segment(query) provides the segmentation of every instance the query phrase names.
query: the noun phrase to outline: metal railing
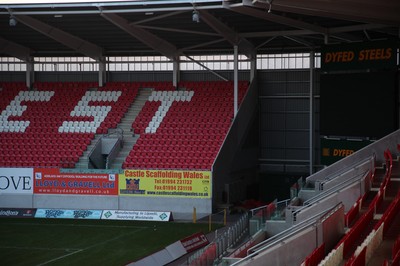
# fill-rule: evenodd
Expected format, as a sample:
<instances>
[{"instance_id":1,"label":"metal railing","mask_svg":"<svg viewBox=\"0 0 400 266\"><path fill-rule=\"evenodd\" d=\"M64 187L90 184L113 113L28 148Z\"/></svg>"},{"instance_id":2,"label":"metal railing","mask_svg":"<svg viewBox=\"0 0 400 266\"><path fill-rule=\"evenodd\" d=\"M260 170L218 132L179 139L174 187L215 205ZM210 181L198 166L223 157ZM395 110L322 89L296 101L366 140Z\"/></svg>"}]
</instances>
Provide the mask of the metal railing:
<instances>
[{"instance_id":1,"label":"metal railing","mask_svg":"<svg viewBox=\"0 0 400 266\"><path fill-rule=\"evenodd\" d=\"M105 136L109 138L117 136L115 137L119 140L117 142L111 150L106 159L106 164L105 168L110 170L110 166L111 164L115 159L119 153L123 146L124 142L123 143L124 137L123 135L124 133L123 129L119 128L115 128L117 129L109 129L107 135Z\"/></svg>"},{"instance_id":2,"label":"metal railing","mask_svg":"<svg viewBox=\"0 0 400 266\"><path fill-rule=\"evenodd\" d=\"M233 248L240 240L244 238L246 234L249 230L249 216L246 212L246 214L242 215L239 220L232 225L227 228L223 228L215 231L215 238L210 244L196 252L187 259L188 265L196 266L197 265L204 265L204 262L207 262L207 265L217 265L220 260L227 254L229 249Z\"/></svg>"}]
</instances>

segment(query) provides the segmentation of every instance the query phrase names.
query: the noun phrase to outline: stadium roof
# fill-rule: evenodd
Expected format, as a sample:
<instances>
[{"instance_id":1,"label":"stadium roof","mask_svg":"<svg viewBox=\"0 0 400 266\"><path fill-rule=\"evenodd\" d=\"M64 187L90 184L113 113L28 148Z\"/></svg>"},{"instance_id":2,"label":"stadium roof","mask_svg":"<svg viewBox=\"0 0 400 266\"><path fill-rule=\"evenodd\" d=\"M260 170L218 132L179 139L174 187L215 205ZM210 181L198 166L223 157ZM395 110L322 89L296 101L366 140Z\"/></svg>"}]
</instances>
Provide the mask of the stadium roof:
<instances>
[{"instance_id":1,"label":"stadium roof","mask_svg":"<svg viewBox=\"0 0 400 266\"><path fill-rule=\"evenodd\" d=\"M3 0L0 4L0 56L13 56L24 59L33 56L87 56L98 59L104 56L132 56L163 55L171 58L182 55L221 54L232 53L233 45L238 45L240 53L250 57L256 53L271 53L304 52L317 49L326 43L348 43L380 40L399 39L400 15L400 0L345 0L337 1L315 0L218 0L122 1L82 2L74 0L54 3L44 0L38 2ZM196 13L199 19L196 23Z\"/></svg>"}]
</instances>

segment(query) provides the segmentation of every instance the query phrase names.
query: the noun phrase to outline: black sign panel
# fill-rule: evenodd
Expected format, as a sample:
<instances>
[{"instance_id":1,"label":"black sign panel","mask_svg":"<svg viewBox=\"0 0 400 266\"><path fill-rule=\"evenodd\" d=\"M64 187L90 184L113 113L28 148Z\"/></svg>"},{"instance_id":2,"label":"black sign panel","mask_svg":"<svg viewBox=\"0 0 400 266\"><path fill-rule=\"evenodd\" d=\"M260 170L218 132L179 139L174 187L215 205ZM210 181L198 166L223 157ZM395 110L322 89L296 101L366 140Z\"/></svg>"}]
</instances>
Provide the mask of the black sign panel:
<instances>
[{"instance_id":1,"label":"black sign panel","mask_svg":"<svg viewBox=\"0 0 400 266\"><path fill-rule=\"evenodd\" d=\"M15 208L9 208L11 209L2 208L4 209L0 209L0 218L32 218L35 216L36 210L36 209Z\"/></svg>"},{"instance_id":2,"label":"black sign panel","mask_svg":"<svg viewBox=\"0 0 400 266\"><path fill-rule=\"evenodd\" d=\"M374 42L351 44L348 45L326 46L322 49L321 58L321 68L323 71L338 70L373 69L391 69L396 67L397 63L397 46L395 42L387 41L383 42Z\"/></svg>"}]
</instances>

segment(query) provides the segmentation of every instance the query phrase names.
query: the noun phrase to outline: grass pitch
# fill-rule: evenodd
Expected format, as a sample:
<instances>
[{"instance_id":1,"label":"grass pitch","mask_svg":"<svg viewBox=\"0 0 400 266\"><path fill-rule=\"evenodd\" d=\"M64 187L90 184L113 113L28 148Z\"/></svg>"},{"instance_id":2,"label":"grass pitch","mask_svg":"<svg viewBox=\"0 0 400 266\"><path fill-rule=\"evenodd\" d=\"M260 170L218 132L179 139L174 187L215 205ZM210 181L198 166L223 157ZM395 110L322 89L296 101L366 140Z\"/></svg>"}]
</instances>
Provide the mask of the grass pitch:
<instances>
[{"instance_id":1,"label":"grass pitch","mask_svg":"<svg viewBox=\"0 0 400 266\"><path fill-rule=\"evenodd\" d=\"M1 218L0 223L0 265L123 265L140 259L153 253L178 240L197 232L208 233L208 224L200 223L195 224L189 223L163 222L119 221L87 220L49 219L17 219Z\"/></svg>"}]
</instances>

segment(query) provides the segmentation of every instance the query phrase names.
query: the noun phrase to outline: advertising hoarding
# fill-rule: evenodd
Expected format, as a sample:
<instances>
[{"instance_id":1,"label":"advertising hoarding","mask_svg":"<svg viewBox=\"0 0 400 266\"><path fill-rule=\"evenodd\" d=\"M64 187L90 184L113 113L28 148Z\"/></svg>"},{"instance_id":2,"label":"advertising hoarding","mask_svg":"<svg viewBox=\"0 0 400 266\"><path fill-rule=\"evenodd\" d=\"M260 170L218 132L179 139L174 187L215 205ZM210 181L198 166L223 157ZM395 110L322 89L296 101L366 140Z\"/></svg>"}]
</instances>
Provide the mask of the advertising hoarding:
<instances>
[{"instance_id":1,"label":"advertising hoarding","mask_svg":"<svg viewBox=\"0 0 400 266\"><path fill-rule=\"evenodd\" d=\"M196 250L209 244L209 242L207 238L204 234L205 233L197 233L190 236L180 240L180 241L187 252L188 253L189 253Z\"/></svg>"},{"instance_id":2,"label":"advertising hoarding","mask_svg":"<svg viewBox=\"0 0 400 266\"><path fill-rule=\"evenodd\" d=\"M69 219L100 219L101 217L102 211L100 210L74 210L54 209L37 209L35 216L35 218L48 218Z\"/></svg>"},{"instance_id":3,"label":"advertising hoarding","mask_svg":"<svg viewBox=\"0 0 400 266\"><path fill-rule=\"evenodd\" d=\"M4 208L0 209L0 219L1 217L6 218L32 218L35 216L36 210L37 209L21 208Z\"/></svg>"},{"instance_id":4,"label":"advertising hoarding","mask_svg":"<svg viewBox=\"0 0 400 266\"><path fill-rule=\"evenodd\" d=\"M124 196L139 196L162 197L176 197L199 198L211 198L211 172L207 171L187 171L165 170L125 170L123 174L119 175L119 195Z\"/></svg>"},{"instance_id":5,"label":"advertising hoarding","mask_svg":"<svg viewBox=\"0 0 400 266\"><path fill-rule=\"evenodd\" d=\"M33 194L33 168L0 168L0 194Z\"/></svg>"},{"instance_id":6,"label":"advertising hoarding","mask_svg":"<svg viewBox=\"0 0 400 266\"><path fill-rule=\"evenodd\" d=\"M140 211L118 210L104 210L102 214L101 219L108 220L125 220L146 221L169 221L171 217L171 212L149 211Z\"/></svg>"},{"instance_id":7,"label":"advertising hoarding","mask_svg":"<svg viewBox=\"0 0 400 266\"><path fill-rule=\"evenodd\" d=\"M395 42L381 41L376 41L372 42L368 42L334 45L328 45L322 48L321 59L321 68L323 71L338 70L371 69L388 69L395 68L397 64L397 46Z\"/></svg>"},{"instance_id":8,"label":"advertising hoarding","mask_svg":"<svg viewBox=\"0 0 400 266\"><path fill-rule=\"evenodd\" d=\"M59 169L53 168L45 168L41 169L35 168L34 173L34 194L52 194L87 195L118 195L118 179L116 174L94 174L60 173Z\"/></svg>"}]
</instances>

